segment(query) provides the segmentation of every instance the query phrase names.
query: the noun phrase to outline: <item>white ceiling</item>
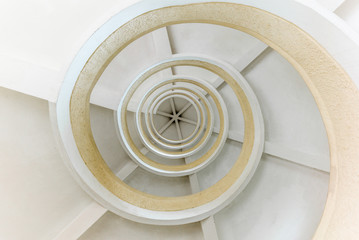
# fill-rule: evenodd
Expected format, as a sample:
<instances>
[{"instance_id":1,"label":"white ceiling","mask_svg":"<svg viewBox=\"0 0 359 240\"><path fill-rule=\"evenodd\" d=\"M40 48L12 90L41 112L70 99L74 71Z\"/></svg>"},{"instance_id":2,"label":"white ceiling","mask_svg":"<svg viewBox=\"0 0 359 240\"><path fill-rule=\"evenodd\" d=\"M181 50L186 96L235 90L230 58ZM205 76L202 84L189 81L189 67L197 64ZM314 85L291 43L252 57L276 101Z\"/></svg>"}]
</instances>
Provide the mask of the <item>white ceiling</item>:
<instances>
[{"instance_id":1,"label":"white ceiling","mask_svg":"<svg viewBox=\"0 0 359 240\"><path fill-rule=\"evenodd\" d=\"M116 57L103 74L91 97L91 122L97 144L105 160L114 172L120 172L125 167L131 167L131 161L123 149L115 130L114 113L126 88L136 75L150 65L173 54L189 54L198 53L217 57L237 66L254 90L260 103L265 121L266 152L253 179L247 188L233 204L215 216L215 222L220 239L235 239L240 235L242 239L306 239L311 237L321 216L325 202L329 177L329 153L326 134L320 115L312 96L301 77L283 57L254 38L238 31L206 24L181 24L162 29L147 35L133 43ZM101 24L124 7L137 1L61 1L0 1L0 24L1 28L0 61L3 67L0 72L0 109L2 109L0 129L0 195L0 239L52 239L68 226L88 208L93 201L77 184L64 164L52 130L48 101L54 102L66 70L78 49ZM166 239L202 239L201 225L197 223L182 226L166 227L146 225L131 222L108 212L94 217L94 226L85 221L80 233L85 232L80 239ZM241 148L241 143L237 141L243 136L243 116L228 87L224 85L219 88L230 111L230 123L231 135L217 161L198 174L200 188L205 188L213 184L227 172ZM133 167L125 181L130 185L140 190L165 196L175 196L189 194L191 190L188 178L184 177L174 178L160 177L146 172L139 168ZM358 32L359 4L354 0L330 2L327 6L331 11L338 7L334 12ZM188 67L175 68L173 74L189 74L214 82L218 79L212 74ZM133 102L129 110L133 111L137 103ZM154 81L170 72L154 77ZM323 0L316 3L326 4Z\"/></svg>"}]
</instances>

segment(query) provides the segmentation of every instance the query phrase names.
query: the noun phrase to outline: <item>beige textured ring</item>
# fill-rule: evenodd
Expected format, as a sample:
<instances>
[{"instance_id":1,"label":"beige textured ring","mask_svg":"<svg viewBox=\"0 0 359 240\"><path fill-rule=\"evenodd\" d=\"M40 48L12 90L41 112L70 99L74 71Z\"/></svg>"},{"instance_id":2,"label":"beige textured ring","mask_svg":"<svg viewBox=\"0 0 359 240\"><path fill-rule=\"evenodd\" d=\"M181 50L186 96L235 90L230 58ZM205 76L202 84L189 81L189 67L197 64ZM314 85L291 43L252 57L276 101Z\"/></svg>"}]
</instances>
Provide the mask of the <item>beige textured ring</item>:
<instances>
[{"instance_id":1,"label":"beige textured ring","mask_svg":"<svg viewBox=\"0 0 359 240\"><path fill-rule=\"evenodd\" d=\"M59 114L58 121L61 129L66 129L66 133L73 131L71 136L62 133L66 148L72 157L75 171L87 185L90 192L98 198L102 197L102 202L108 204L112 210L129 218L145 222L157 222L163 224L178 224L202 219L226 205L242 189L243 181L239 184L235 179L247 178L250 174L245 175L245 164L240 167L236 164L230 172L212 188L207 189L201 193L174 199L163 199L138 193L113 177L111 171L104 163L93 141L89 123L89 95L99 76L113 57L131 42L154 29L173 24L189 22L198 22L216 24L236 29L250 34L265 42L280 53L298 70L314 96L324 121L328 135L331 157L330 188L326 207L317 235L322 239L337 239L342 236L353 236L345 230L350 224L351 230L359 221L357 216L350 213L357 213L359 208L357 201L359 194L357 183L359 151L359 91L345 72L327 52L305 32L284 19L259 9L234 3L215 2L209 3L185 4L175 0L150 7L146 5L146 11L135 12L132 8L131 17L121 22L121 27L107 34L108 38L103 43L92 37L91 42L97 49L90 58L82 52L74 61L60 97ZM254 136L245 136L244 150L247 154L249 143L256 143ZM242 100L241 105L244 111L249 111L248 105ZM252 127L249 120L245 119L246 127ZM78 148L73 150L73 143ZM99 183L95 187L93 182ZM243 160L243 154L239 157Z\"/></svg>"}]
</instances>

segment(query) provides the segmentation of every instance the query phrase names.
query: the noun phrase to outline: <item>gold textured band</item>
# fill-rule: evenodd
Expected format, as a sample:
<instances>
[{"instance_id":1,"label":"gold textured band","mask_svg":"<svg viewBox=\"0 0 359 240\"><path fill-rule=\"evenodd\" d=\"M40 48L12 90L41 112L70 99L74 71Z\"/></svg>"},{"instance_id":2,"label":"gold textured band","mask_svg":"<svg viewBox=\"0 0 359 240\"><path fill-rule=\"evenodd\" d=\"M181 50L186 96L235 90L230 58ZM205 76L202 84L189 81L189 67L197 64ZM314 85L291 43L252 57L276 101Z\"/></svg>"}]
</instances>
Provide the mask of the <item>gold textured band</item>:
<instances>
[{"instance_id":1,"label":"gold textured band","mask_svg":"<svg viewBox=\"0 0 359 240\"><path fill-rule=\"evenodd\" d=\"M214 72L219 71L225 80L235 91L245 115L245 139L243 148L238 160L228 174L213 186L201 192L187 196L173 198L159 197L143 193L132 188L125 184L113 174L100 155L91 132L89 116L89 101L91 92L101 74L114 57L130 43L147 33L164 26L180 23L205 23L216 24L236 29L247 33L265 42L286 58L297 70L302 76L312 93L319 108L328 134L331 156L331 164L330 185L327 204L317 236L324 238L328 234L335 239L336 233L345 227L345 223L341 222L342 213L349 213L348 208L352 207L352 211L359 212L359 204L355 203L359 196L358 180L359 164L359 94L357 88L346 73L326 51L311 37L296 26L275 15L252 7L230 3L201 3L163 8L148 12L135 18L118 29L101 44L88 61L79 76L73 91L70 105L71 121L75 140L80 153L87 166L101 184L118 197L132 204L143 208L162 211L172 211L193 208L207 203L215 199L231 186L232 182L240 176L246 164L253 142L253 135L247 134L253 131L251 110L239 87L226 73L205 64L202 66ZM346 221L355 220L355 217L345 217Z\"/></svg>"}]
</instances>

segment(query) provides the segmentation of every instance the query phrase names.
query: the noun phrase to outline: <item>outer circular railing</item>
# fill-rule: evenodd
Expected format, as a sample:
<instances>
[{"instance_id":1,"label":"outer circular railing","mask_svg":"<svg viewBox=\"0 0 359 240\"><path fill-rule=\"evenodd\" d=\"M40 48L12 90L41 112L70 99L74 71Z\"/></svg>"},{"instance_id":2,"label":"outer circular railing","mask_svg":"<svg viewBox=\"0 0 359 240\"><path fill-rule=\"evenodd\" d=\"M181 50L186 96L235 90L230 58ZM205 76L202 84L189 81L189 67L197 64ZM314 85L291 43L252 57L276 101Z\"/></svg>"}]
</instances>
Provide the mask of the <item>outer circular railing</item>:
<instances>
[{"instance_id":1,"label":"outer circular railing","mask_svg":"<svg viewBox=\"0 0 359 240\"><path fill-rule=\"evenodd\" d=\"M318 104L328 133L331 152L332 169L337 170L330 173L334 179L346 177L338 169L349 169L340 159L355 159L358 155L358 151L352 143L352 139L356 139L359 134L359 128L352 126L353 121L359 122L354 102L359 99L357 92L351 90L355 87L346 74L318 43L307 34L289 22L262 10L234 3L204 3L174 6L162 6L151 7L146 5L146 10L136 11L132 9L121 13L122 20L117 22L111 21L106 26L113 24L118 27L112 32L104 34L101 30L83 48L70 68L60 95L57 109L60 133L70 160L70 164L83 186L89 193L114 212L136 221L163 224L177 224L198 221L215 213L228 204L245 186L253 174L263 149L263 125L259 106L253 93L246 82L227 64L210 58L188 57L166 60L156 65L165 68L185 65L201 67L218 74L232 89L240 102L245 122L245 135L241 154L231 170L214 185L198 193L179 197L161 197L144 193L132 188L116 177L106 164L99 151L92 136L89 117L89 96L99 77L111 60L130 43L151 31L167 25L189 22L203 22L221 25L246 32L260 39L281 53L302 75ZM169 176L174 173L187 174L205 165L208 158L181 166L164 166L149 159L141 153L137 153L127 127L126 108L121 106L119 118L123 142L132 158L147 165L142 167L154 173ZM346 185L331 181L332 190L322 222L324 228L330 221L341 225L333 219L335 206L343 206L342 197L338 197L339 189L346 194ZM122 102L123 106L127 105L132 93L128 92ZM207 154L214 154L220 146L220 139L215 148ZM221 128L218 139L227 134ZM332 99L339 99L337 105L333 108ZM138 79L146 76L152 71L146 71ZM219 109L221 105L217 103L216 108ZM347 86L342 89L337 86ZM91 54L86 53L90 48Z\"/></svg>"}]
</instances>

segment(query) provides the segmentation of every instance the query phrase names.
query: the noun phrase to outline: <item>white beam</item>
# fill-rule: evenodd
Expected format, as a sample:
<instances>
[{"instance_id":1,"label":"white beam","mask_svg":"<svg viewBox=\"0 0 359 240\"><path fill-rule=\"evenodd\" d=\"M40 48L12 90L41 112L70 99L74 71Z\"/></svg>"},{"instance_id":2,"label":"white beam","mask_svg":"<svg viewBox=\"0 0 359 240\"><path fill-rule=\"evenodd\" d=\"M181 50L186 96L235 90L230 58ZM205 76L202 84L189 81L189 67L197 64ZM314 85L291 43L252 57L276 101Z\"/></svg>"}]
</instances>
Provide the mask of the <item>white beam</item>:
<instances>
[{"instance_id":1,"label":"white beam","mask_svg":"<svg viewBox=\"0 0 359 240\"><path fill-rule=\"evenodd\" d=\"M265 143L264 151L266 154L281 158L282 159L287 160L294 163L312 168L329 173L330 171L330 161L329 156L320 155L316 155L299 151L280 144L275 143L267 141ZM318 159L328 159L328 161L318 161Z\"/></svg>"},{"instance_id":2,"label":"white beam","mask_svg":"<svg viewBox=\"0 0 359 240\"><path fill-rule=\"evenodd\" d=\"M215 217L211 216L201 221L202 233L203 231L204 236L204 240L217 240L219 239L218 234L217 232L215 223L214 218Z\"/></svg>"},{"instance_id":3,"label":"white beam","mask_svg":"<svg viewBox=\"0 0 359 240\"><path fill-rule=\"evenodd\" d=\"M167 27L164 27L152 32L153 43L156 51L157 58L159 61L164 59L171 58L172 56L172 50L171 43L169 38L168 31ZM162 77L166 77L174 75L173 74L173 68L169 68L162 71L161 70Z\"/></svg>"},{"instance_id":4,"label":"white beam","mask_svg":"<svg viewBox=\"0 0 359 240\"><path fill-rule=\"evenodd\" d=\"M68 240L77 239L84 233L97 221L105 214L108 210L97 203L93 202L87 207L69 224L53 239L58 240ZM129 176L135 169L139 166L131 160L124 165L116 175L118 177L123 180ZM145 154L149 152L144 148L140 151Z\"/></svg>"},{"instance_id":5,"label":"white beam","mask_svg":"<svg viewBox=\"0 0 359 240\"><path fill-rule=\"evenodd\" d=\"M126 179L128 176L138 168L138 166L134 161L130 160L118 171L119 172L115 175L122 180ZM140 149L140 152L145 155L149 152L147 148L144 147Z\"/></svg>"},{"instance_id":6,"label":"white beam","mask_svg":"<svg viewBox=\"0 0 359 240\"><path fill-rule=\"evenodd\" d=\"M247 53L240 57L236 63L235 62L234 66L239 72L241 72L247 67L264 52L268 47L266 44L260 41L258 41L256 45L248 50Z\"/></svg>"},{"instance_id":7,"label":"white beam","mask_svg":"<svg viewBox=\"0 0 359 240\"><path fill-rule=\"evenodd\" d=\"M323 161L316 161L319 159L325 159L330 157L322 155L316 155L299 151L280 144L271 142L269 141L265 141L264 149L264 153L269 155L283 159L297 164L316 169L321 171L328 172L330 171L329 158L326 162L329 164L324 164ZM237 141L235 142L243 143L244 136L241 132L229 131L228 138L230 140ZM220 129L214 128L213 132L218 133Z\"/></svg>"},{"instance_id":8,"label":"white beam","mask_svg":"<svg viewBox=\"0 0 359 240\"><path fill-rule=\"evenodd\" d=\"M77 239L84 233L97 221L105 214L108 210L100 205L96 202L94 202L89 205L72 221L53 239L58 240L73 240ZM120 178L124 179L130 175L137 167L137 163L136 165L131 159L122 167L116 175ZM56 105L53 103L49 103L50 116L52 120L53 124L56 124ZM143 154L147 154L148 150L142 147L141 151ZM59 139L59 135L58 137L55 139ZM53 127L57 128L55 125ZM57 131L54 132L57 133Z\"/></svg>"},{"instance_id":9,"label":"white beam","mask_svg":"<svg viewBox=\"0 0 359 240\"><path fill-rule=\"evenodd\" d=\"M87 207L69 224L53 239L56 240L75 240L77 239L84 233L97 221L107 212L107 209L103 207L95 202L93 202Z\"/></svg>"},{"instance_id":10,"label":"white beam","mask_svg":"<svg viewBox=\"0 0 359 240\"><path fill-rule=\"evenodd\" d=\"M123 180L129 176L136 168L137 170L138 165L131 160L129 160L119 171L116 175L116 176L122 180Z\"/></svg>"},{"instance_id":11,"label":"white beam","mask_svg":"<svg viewBox=\"0 0 359 240\"><path fill-rule=\"evenodd\" d=\"M218 240L218 236L213 216L211 216L201 221L201 226L204 238L204 240ZM192 193L195 193L200 191L199 181L198 180L196 172L195 174L189 175L189 179ZM189 158L185 158L185 162L188 163L190 162Z\"/></svg>"},{"instance_id":12,"label":"white beam","mask_svg":"<svg viewBox=\"0 0 359 240\"><path fill-rule=\"evenodd\" d=\"M240 72L241 72L247 67L257 58L269 47L267 45L260 41L258 41L258 42L255 46L251 48L244 54L239 58L237 62L235 62L233 66ZM225 81L223 79L219 78L218 78L214 81L213 85L216 89L217 88Z\"/></svg>"}]
</instances>

